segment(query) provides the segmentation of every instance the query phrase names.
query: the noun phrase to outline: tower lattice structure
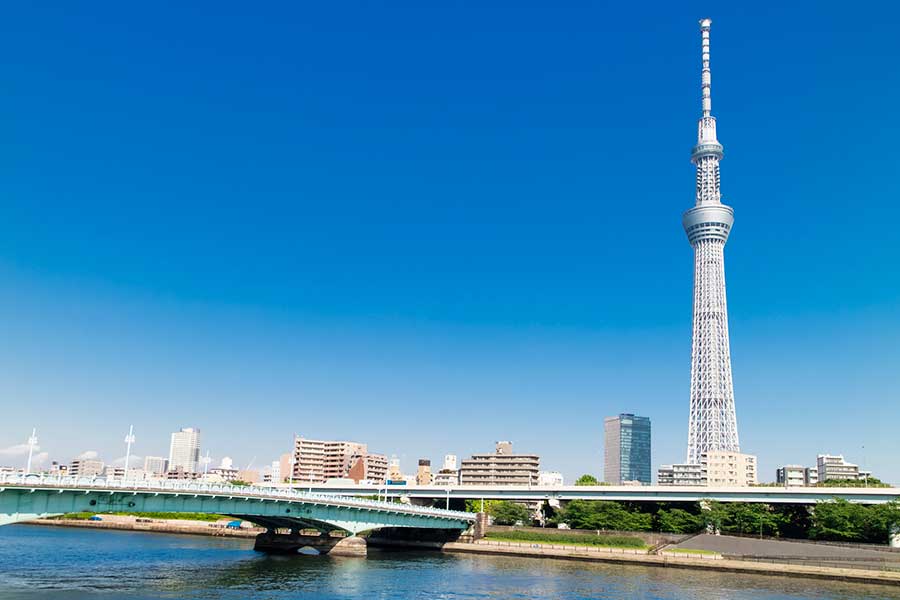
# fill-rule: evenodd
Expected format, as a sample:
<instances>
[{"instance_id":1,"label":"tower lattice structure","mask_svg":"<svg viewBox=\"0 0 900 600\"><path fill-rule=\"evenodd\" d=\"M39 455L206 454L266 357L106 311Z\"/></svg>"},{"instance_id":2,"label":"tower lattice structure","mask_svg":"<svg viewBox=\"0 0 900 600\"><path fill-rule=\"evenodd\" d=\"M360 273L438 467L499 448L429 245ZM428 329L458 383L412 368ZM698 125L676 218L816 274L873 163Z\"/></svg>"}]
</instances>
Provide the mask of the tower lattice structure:
<instances>
[{"instance_id":1,"label":"tower lattice structure","mask_svg":"<svg viewBox=\"0 0 900 600\"><path fill-rule=\"evenodd\" d=\"M723 148L716 137L716 120L711 114L711 82L709 42L711 19L702 19L700 25L702 40L702 115L698 124L698 141L692 152L692 162L696 167L696 205L683 214L683 226L695 253L693 304L693 325L689 423L687 463L699 465L702 453L719 450L739 452L739 445L733 389L727 311L724 264L724 247L734 222L733 209L721 203L719 163L723 156Z\"/></svg>"}]
</instances>

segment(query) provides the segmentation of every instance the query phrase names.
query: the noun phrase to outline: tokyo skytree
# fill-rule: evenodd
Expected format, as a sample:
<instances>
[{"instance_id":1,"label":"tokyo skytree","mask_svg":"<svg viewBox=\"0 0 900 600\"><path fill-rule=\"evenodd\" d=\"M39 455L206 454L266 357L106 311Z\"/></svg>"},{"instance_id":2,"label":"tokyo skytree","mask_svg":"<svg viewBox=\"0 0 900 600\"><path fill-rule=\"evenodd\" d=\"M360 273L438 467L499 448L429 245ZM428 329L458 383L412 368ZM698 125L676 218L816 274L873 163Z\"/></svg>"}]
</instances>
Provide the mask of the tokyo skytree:
<instances>
[{"instance_id":1,"label":"tokyo skytree","mask_svg":"<svg viewBox=\"0 0 900 600\"><path fill-rule=\"evenodd\" d=\"M710 30L711 19L700 20L702 39L702 115L698 124L698 141L692 152L692 162L696 167L696 205L683 214L683 226L694 251L693 327L687 464L699 464L702 453L710 451L740 451L733 390L724 269L724 248L734 221L732 208L721 203L719 163L723 156L723 148L716 137L716 120L711 114Z\"/></svg>"}]
</instances>

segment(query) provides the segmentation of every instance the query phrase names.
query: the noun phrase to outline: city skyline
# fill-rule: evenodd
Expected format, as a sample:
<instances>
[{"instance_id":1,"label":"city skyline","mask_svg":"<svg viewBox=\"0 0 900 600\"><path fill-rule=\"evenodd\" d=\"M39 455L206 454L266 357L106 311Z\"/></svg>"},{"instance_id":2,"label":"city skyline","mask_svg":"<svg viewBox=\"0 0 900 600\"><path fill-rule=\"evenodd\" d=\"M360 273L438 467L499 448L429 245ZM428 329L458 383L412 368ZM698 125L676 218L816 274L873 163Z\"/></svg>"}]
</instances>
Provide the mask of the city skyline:
<instances>
[{"instance_id":1,"label":"city skyline","mask_svg":"<svg viewBox=\"0 0 900 600\"><path fill-rule=\"evenodd\" d=\"M248 21L226 12L209 28L206 11L187 7L178 23L113 6L100 16L76 6L63 17L27 7L12 7L0 45L15 60L0 70L0 191L6 213L0 223L1 398L0 464L25 463L20 449L35 426L43 450L64 461L91 450L111 460L125 455L122 437L135 423L134 455L165 456L168 436L180 426L202 429L204 453L266 464L288 448L295 431L317 439L355 439L412 467L417 459L485 452L505 438L572 480L583 472L602 474L603 417L627 411L653 419L653 466L684 459L691 267L677 215L691 199L689 135L696 112L696 20L667 7L636 24L622 8L567 8L551 15L528 6L515 13L486 8L476 30L453 14L434 19L388 11L259 13ZM886 481L900 482L895 435L900 352L900 282L892 276L900 251L892 234L871 235L847 226L847 208L866 227L897 215L896 146L898 87L884 81L899 53L892 41L896 8L863 21L832 8L716 9L717 116L726 124L728 200L742 219L729 244L728 293L743 451L758 455L761 479L772 479L777 466L809 463L819 453L841 454ZM860 127L860 115L878 115L878 127Z\"/></svg>"}]
</instances>

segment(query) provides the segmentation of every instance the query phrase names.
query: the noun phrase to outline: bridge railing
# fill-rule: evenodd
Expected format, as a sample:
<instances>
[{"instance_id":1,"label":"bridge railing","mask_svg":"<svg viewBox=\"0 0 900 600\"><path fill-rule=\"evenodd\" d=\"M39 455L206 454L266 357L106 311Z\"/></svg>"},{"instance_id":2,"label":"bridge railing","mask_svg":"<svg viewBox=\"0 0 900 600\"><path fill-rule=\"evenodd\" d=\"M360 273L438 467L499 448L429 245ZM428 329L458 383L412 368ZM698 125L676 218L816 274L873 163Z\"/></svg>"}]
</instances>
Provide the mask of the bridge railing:
<instances>
[{"instance_id":1,"label":"bridge railing","mask_svg":"<svg viewBox=\"0 0 900 600\"><path fill-rule=\"evenodd\" d=\"M139 492L168 492L199 493L281 500L322 502L362 508L371 508L461 520L472 521L476 518L473 513L381 501L348 496L312 492L295 489L276 488L250 485L246 486L237 486L225 483L216 483L176 480L150 480L134 481L96 477L56 476L39 474L4 473L0 475L0 485L30 486L64 488L134 491Z\"/></svg>"}]
</instances>

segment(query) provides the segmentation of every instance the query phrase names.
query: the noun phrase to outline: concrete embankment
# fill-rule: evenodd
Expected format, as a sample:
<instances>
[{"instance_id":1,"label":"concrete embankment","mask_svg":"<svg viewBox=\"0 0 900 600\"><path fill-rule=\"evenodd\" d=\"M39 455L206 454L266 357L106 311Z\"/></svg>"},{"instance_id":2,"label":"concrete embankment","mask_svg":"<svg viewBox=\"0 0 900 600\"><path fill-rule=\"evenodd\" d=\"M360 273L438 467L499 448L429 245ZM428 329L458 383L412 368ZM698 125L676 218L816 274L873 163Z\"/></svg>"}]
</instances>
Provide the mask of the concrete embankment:
<instances>
[{"instance_id":1,"label":"concrete embankment","mask_svg":"<svg viewBox=\"0 0 900 600\"><path fill-rule=\"evenodd\" d=\"M632 549L547 546L548 545L480 540L474 543L449 543L444 545L443 551L447 552L557 559L690 569L703 569L726 572L814 578L862 583L874 583L900 586L900 571L876 571L845 568L750 562L725 559L716 555L691 555L677 556L667 552L662 555L649 554L645 551Z\"/></svg>"},{"instance_id":2,"label":"concrete embankment","mask_svg":"<svg viewBox=\"0 0 900 600\"><path fill-rule=\"evenodd\" d=\"M227 522L215 522L171 519L148 519L129 516L113 515L101 516L103 520L95 521L76 519L44 519L25 522L31 525L73 527L135 531L228 537L254 538L266 529L249 526L245 522L241 528L227 528Z\"/></svg>"}]
</instances>

